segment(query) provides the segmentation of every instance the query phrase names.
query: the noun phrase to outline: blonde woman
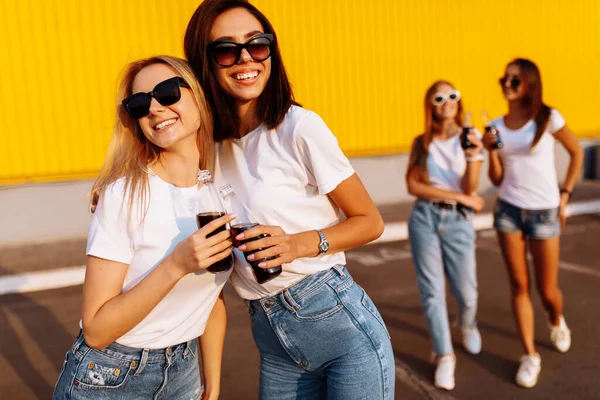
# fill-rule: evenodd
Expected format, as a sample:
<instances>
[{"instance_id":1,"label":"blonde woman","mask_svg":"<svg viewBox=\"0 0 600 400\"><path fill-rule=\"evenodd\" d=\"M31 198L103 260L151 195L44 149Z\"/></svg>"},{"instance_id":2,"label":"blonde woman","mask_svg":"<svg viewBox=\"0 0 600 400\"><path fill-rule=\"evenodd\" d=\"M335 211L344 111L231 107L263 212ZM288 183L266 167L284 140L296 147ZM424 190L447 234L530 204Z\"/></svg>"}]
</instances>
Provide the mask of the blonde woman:
<instances>
[{"instance_id":1,"label":"blonde woman","mask_svg":"<svg viewBox=\"0 0 600 400\"><path fill-rule=\"evenodd\" d=\"M481 337L476 325L477 289L475 251L475 233L471 221L472 214L483 207L483 199L475 194L479 181L479 175L483 157L481 153L483 146L475 131L468 132L468 139L474 145L464 150L461 145L462 113L461 93L447 81L438 81L428 88L425 97L425 132L416 138L412 148L406 180L409 193L417 197L409 222L409 236L421 299L433 344L435 371L434 386L451 391L455 385L454 375L456 363L451 337L446 304L445 281L447 277L454 296L458 301L463 344L468 353L477 354L481 349Z\"/></svg>"},{"instance_id":2,"label":"blonde woman","mask_svg":"<svg viewBox=\"0 0 600 400\"><path fill-rule=\"evenodd\" d=\"M92 189L92 207L94 211L88 238L86 276L83 290L82 331L68 352L54 392L54 399L121 399L125 398L184 399L217 399L219 392L221 361L226 319L224 304L220 292L230 272L215 274L205 271L206 267L232 254L228 230L206 239L208 234L233 218L225 215L197 231L195 220L198 169L205 169L210 162L212 150L212 120L201 89L187 63L175 57L159 56L134 62L128 66L121 82L113 140L103 168ZM202 356L203 376L206 386L204 394L198 363L198 336Z\"/></svg>"}]
</instances>

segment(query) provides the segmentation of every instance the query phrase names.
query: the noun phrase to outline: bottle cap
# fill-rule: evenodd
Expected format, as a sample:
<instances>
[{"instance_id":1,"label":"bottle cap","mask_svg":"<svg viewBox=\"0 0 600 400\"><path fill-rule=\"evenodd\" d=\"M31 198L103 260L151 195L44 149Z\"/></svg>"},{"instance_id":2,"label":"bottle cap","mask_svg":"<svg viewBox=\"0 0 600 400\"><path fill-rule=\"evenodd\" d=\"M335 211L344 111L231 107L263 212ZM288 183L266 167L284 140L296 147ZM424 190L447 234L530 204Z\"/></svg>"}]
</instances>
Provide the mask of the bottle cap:
<instances>
[{"instance_id":1,"label":"bottle cap","mask_svg":"<svg viewBox=\"0 0 600 400\"><path fill-rule=\"evenodd\" d=\"M209 170L199 170L197 176L198 182L204 182L202 183L211 182L212 180L212 176Z\"/></svg>"}]
</instances>

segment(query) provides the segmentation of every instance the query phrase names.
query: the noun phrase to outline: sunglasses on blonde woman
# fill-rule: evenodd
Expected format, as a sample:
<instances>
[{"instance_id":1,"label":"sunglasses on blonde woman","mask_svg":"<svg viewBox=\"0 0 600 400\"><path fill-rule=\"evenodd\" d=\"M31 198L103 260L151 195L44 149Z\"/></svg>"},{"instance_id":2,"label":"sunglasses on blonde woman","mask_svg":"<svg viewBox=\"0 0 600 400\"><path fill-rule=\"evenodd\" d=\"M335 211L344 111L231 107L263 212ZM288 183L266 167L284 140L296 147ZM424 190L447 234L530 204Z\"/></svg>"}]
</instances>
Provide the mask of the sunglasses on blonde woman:
<instances>
[{"instance_id":1,"label":"sunglasses on blonde woman","mask_svg":"<svg viewBox=\"0 0 600 400\"><path fill-rule=\"evenodd\" d=\"M176 103L180 100L181 96L180 85L189 89L189 85L180 77L173 77L161 82L156 85L152 91L147 93L141 92L133 94L122 101L122 104L130 116L135 119L139 119L144 117L149 114L151 105L152 98L155 98L157 102L164 106L172 105Z\"/></svg>"},{"instance_id":2,"label":"sunglasses on blonde woman","mask_svg":"<svg viewBox=\"0 0 600 400\"><path fill-rule=\"evenodd\" d=\"M458 102L460 100L461 96L460 92L457 90L453 90L447 93L437 93L433 95L431 99L431 103L435 106L443 105L446 101L454 102Z\"/></svg>"}]
</instances>

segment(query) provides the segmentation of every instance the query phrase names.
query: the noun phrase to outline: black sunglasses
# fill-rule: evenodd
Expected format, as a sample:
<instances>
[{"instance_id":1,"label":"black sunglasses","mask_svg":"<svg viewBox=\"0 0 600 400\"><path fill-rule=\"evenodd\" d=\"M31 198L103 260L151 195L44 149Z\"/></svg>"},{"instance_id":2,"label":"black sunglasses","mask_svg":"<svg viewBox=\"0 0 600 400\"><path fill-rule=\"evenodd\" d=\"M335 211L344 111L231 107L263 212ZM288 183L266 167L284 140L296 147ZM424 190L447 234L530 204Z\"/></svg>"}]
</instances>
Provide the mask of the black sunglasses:
<instances>
[{"instance_id":1,"label":"black sunglasses","mask_svg":"<svg viewBox=\"0 0 600 400\"><path fill-rule=\"evenodd\" d=\"M509 81L507 76L504 76L499 79L500 86L505 87L507 80L509 83L510 88L515 89L522 83L521 79L517 77L514 77L511 79Z\"/></svg>"},{"instance_id":2,"label":"black sunglasses","mask_svg":"<svg viewBox=\"0 0 600 400\"><path fill-rule=\"evenodd\" d=\"M209 43L207 47L209 53L217 64L223 67L230 67L238 63L243 49L245 48L254 61L261 62L266 60L270 57L274 38L273 34L265 33L253 37L243 44L231 41L217 41Z\"/></svg>"},{"instance_id":3,"label":"black sunglasses","mask_svg":"<svg viewBox=\"0 0 600 400\"><path fill-rule=\"evenodd\" d=\"M181 97L180 86L188 88L190 87L181 77L173 77L161 82L156 85L152 91L147 93L141 92L133 94L122 101L123 106L131 117L135 119L139 119L144 117L149 114L152 98L156 98L157 102L164 106L168 106L177 103Z\"/></svg>"}]
</instances>

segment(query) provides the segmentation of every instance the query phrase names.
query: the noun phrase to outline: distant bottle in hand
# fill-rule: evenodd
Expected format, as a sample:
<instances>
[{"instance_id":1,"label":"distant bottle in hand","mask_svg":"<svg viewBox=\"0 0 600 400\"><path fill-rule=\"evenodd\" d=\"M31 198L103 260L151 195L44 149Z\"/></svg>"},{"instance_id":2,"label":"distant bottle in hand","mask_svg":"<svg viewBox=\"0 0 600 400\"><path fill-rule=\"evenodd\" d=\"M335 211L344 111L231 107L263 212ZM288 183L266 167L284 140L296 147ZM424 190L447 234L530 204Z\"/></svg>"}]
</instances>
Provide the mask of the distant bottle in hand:
<instances>
[{"instance_id":1,"label":"distant bottle in hand","mask_svg":"<svg viewBox=\"0 0 600 400\"><path fill-rule=\"evenodd\" d=\"M477 147L468 139L467 135L473 130L472 115L471 111L468 111L465 116L461 136L461 147L464 149L472 148L473 147Z\"/></svg>"},{"instance_id":2,"label":"distant bottle in hand","mask_svg":"<svg viewBox=\"0 0 600 400\"><path fill-rule=\"evenodd\" d=\"M231 185L227 184L219 189L227 213L236 213L238 216L234 220L230 222L230 227L234 243L234 247L238 247L243 244L269 236L265 234L239 241L235 239L237 235L260 224L254 218L246 207L237 197ZM256 260L248 260L248 256L264 249L260 248L252 251L244 252L245 259L250 265L257 282L263 284L275 278L281 274L282 270L282 266L277 266L269 268L262 268L257 265L277 257L272 257Z\"/></svg>"},{"instance_id":3,"label":"distant bottle in hand","mask_svg":"<svg viewBox=\"0 0 600 400\"><path fill-rule=\"evenodd\" d=\"M503 147L503 143L499 134L499 132L497 128L492 124L491 125L488 115L486 110L482 111L482 117L485 128L485 132L489 132L495 135L496 141L491 145L492 149L499 149Z\"/></svg>"}]
</instances>

